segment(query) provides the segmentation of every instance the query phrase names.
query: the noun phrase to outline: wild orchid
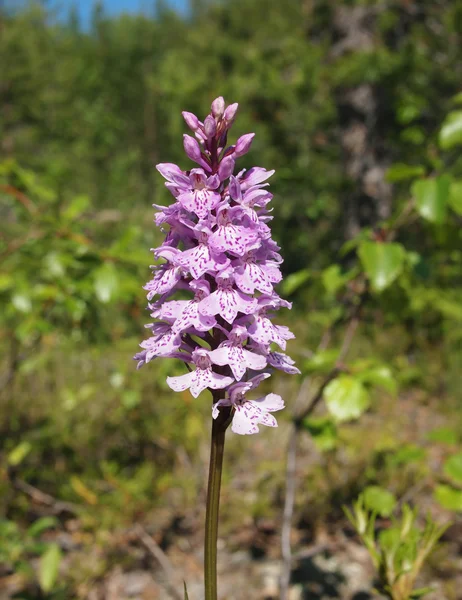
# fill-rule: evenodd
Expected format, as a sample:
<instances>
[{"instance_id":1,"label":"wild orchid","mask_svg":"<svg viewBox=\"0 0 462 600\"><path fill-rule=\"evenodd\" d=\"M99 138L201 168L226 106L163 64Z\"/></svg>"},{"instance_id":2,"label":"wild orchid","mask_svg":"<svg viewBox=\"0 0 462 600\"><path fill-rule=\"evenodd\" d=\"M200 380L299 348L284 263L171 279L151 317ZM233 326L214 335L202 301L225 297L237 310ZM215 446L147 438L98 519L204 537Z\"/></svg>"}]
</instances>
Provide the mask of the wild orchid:
<instances>
[{"instance_id":1,"label":"wild orchid","mask_svg":"<svg viewBox=\"0 0 462 600\"><path fill-rule=\"evenodd\" d=\"M248 396L275 368L290 374L299 373L291 358L285 354L286 342L294 337L288 328L273 323L273 313L281 308L291 308L291 304L277 294L273 287L282 280L280 248L272 238L269 223L273 218L268 205L272 198L267 181L275 173L259 166L235 172L236 160L250 150L254 134L250 133L240 137L234 145L227 146L228 132L234 121L238 107L237 103L226 106L223 97L213 100L210 114L201 122L193 113L183 112L184 120L195 136L183 135L186 155L199 166L186 171L171 162L156 165L175 201L168 206L156 205L155 222L166 235L162 245L153 250L154 259L164 261L152 267L153 277L146 285L149 311L156 321L149 325L152 335L140 345L144 349L135 356L139 368L157 357L177 358L185 363L188 371L183 375L167 377L167 383L172 390L179 392L187 390L196 398L207 388L212 394L212 446L207 504L205 553L205 574L206 600L216 600L216 545L219 496L225 431L231 422L233 432L240 434L257 434L260 424L276 428L277 422L272 413L285 407L282 398L274 392L255 400ZM274 351L274 343L284 352Z\"/></svg>"}]
</instances>

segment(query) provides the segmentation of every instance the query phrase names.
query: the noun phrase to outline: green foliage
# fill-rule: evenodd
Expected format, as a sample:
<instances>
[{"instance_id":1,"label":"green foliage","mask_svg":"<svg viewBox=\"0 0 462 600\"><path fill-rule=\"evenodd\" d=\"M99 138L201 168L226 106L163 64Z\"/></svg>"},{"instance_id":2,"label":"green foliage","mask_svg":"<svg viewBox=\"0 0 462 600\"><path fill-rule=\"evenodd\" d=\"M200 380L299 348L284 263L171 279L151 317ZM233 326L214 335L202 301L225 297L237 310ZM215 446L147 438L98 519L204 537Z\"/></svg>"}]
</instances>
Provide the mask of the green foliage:
<instances>
[{"instance_id":1,"label":"green foliage","mask_svg":"<svg viewBox=\"0 0 462 600\"><path fill-rule=\"evenodd\" d=\"M448 114L443 124L439 134L439 143L442 149L447 150L459 145L462 145L462 111L453 111Z\"/></svg>"},{"instance_id":2,"label":"green foliage","mask_svg":"<svg viewBox=\"0 0 462 600\"><path fill-rule=\"evenodd\" d=\"M364 489L363 495L364 505L366 509L379 516L384 517L390 516L396 507L396 498L391 492L378 486L369 486Z\"/></svg>"},{"instance_id":3,"label":"green foliage","mask_svg":"<svg viewBox=\"0 0 462 600\"><path fill-rule=\"evenodd\" d=\"M178 513L195 504L202 485L201 444L210 414L206 401L191 404L186 393L172 402L164 378L180 368L172 361L158 361L136 374L130 359L143 335L142 325L149 320L141 287L149 276L149 248L156 245L151 204L171 202L153 165L163 160L189 167L178 141L185 129L179 112L185 109L201 114L218 93L241 104L236 133L257 132L252 152L240 164L275 168L273 227L285 258L284 279L278 291L294 303L292 326L297 336L289 350L302 370L316 385L335 375L324 390L328 414L311 416L302 423L331 469L337 453L343 455L339 479L365 477L368 507L384 515L391 507L385 488L397 490L422 473L430 478L436 501L449 510L462 510L457 458L449 458L440 475L431 472L426 449L383 427L370 458L358 444L357 420L368 410L368 424L378 409L409 398L453 419L460 394L462 195L460 93L460 10L450 1L419 3L418 19L410 7L358 2L275 3L270 0L227 0L198 7L186 18L161 9L154 18L132 15L110 18L100 14L88 32L62 22L51 24L43 8L1 12L0 61L2 65L0 141L0 303L0 397L0 511L16 521L7 521L0 559L35 582L29 561L39 558L42 595L56 590L60 559L52 529L59 523L37 520L28 531L32 501L14 489L9 473L74 506L91 543L145 515L153 520L159 508ZM349 356L341 355L343 335L351 319L361 322ZM426 439L449 450L461 440L454 432L435 431ZM368 472L348 473L355 452L368 464ZM387 552L396 544L396 533L382 539ZM270 511L271 493L254 502ZM282 391L289 405L290 387ZM364 18L354 19L359 6ZM341 27L352 22L350 34ZM320 488L327 485L324 470Z\"/></svg>"},{"instance_id":4,"label":"green foliage","mask_svg":"<svg viewBox=\"0 0 462 600\"><path fill-rule=\"evenodd\" d=\"M61 559L61 551L58 545L53 543L49 545L47 549L41 557L40 562L38 578L42 591L47 594L53 589L57 581Z\"/></svg>"},{"instance_id":5,"label":"green foliage","mask_svg":"<svg viewBox=\"0 0 462 600\"><path fill-rule=\"evenodd\" d=\"M358 254L362 264L374 290L381 292L391 285L396 278L400 275L404 266L405 256L405 251L401 244L393 243L384 243L380 242L362 241L358 249Z\"/></svg>"},{"instance_id":6,"label":"green foliage","mask_svg":"<svg viewBox=\"0 0 462 600\"><path fill-rule=\"evenodd\" d=\"M358 379L347 375L342 375L327 385L324 394L327 408L337 422L341 422L359 418L364 411L370 406L370 400L368 391Z\"/></svg>"},{"instance_id":7,"label":"green foliage","mask_svg":"<svg viewBox=\"0 0 462 600\"><path fill-rule=\"evenodd\" d=\"M14 521L0 520L0 562L7 567L12 567L30 581L35 577L31 562L33 558L39 556L38 582L43 592L49 593L56 587L58 572L62 557L60 548L56 543L40 541L41 535L58 526L58 519L51 517L44 517L35 521L26 531L22 532Z\"/></svg>"},{"instance_id":8,"label":"green foliage","mask_svg":"<svg viewBox=\"0 0 462 600\"><path fill-rule=\"evenodd\" d=\"M412 185L412 192L416 200L416 206L421 216L430 221L437 224L441 224L445 222L450 185L450 178L446 174L442 176L430 179L418 180Z\"/></svg>"},{"instance_id":9,"label":"green foliage","mask_svg":"<svg viewBox=\"0 0 462 600\"><path fill-rule=\"evenodd\" d=\"M428 517L424 529L417 528L417 511L412 509L406 503L402 507L401 519L393 518L391 526L376 533L376 514L390 514L395 503L395 498L379 488L369 488L358 499L353 506L352 511L345 509L346 514L367 548L370 554L378 576L378 590L392 600L412 600L427 594L432 589L415 589L416 580L425 562L448 526L439 526Z\"/></svg>"},{"instance_id":10,"label":"green foliage","mask_svg":"<svg viewBox=\"0 0 462 600\"><path fill-rule=\"evenodd\" d=\"M441 483L436 486L434 494L437 502L447 510L462 512L462 451L446 459L443 466L443 474L449 479L449 483Z\"/></svg>"}]
</instances>

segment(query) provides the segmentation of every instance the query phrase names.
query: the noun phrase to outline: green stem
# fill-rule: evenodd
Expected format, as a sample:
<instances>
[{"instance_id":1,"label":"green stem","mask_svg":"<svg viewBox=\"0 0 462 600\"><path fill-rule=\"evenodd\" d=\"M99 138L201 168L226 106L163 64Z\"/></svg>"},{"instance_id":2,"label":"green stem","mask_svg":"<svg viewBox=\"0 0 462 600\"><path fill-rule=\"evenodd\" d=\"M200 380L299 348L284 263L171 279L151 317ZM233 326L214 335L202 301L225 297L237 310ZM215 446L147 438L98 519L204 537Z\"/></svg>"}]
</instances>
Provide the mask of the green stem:
<instances>
[{"instance_id":1,"label":"green stem","mask_svg":"<svg viewBox=\"0 0 462 600\"><path fill-rule=\"evenodd\" d=\"M231 409L223 408L217 418L213 420L212 426L211 445L206 510L205 532L204 565L205 595L205 600L217 600L217 547L218 525L220 494L224 449L226 430L231 420Z\"/></svg>"}]
</instances>

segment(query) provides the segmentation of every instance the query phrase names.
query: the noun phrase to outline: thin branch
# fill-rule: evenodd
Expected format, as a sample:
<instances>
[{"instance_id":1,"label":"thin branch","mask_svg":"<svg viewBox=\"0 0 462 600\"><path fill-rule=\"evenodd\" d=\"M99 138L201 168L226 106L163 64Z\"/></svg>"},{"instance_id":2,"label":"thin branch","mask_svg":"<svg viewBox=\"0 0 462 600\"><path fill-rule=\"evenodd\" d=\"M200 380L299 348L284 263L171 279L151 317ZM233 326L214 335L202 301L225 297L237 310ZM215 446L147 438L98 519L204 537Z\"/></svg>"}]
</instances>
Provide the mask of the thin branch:
<instances>
[{"instance_id":1,"label":"thin branch","mask_svg":"<svg viewBox=\"0 0 462 600\"><path fill-rule=\"evenodd\" d=\"M78 507L76 504L61 501L20 479L13 478L12 483L13 487L29 496L34 502L50 507L55 514L58 514L62 512L68 512L76 514L78 513Z\"/></svg>"},{"instance_id":2,"label":"thin branch","mask_svg":"<svg viewBox=\"0 0 462 600\"><path fill-rule=\"evenodd\" d=\"M327 375L306 408L297 414L294 414L287 454L286 473L286 487L281 534L281 545L282 563L280 581L280 600L287 600L289 589L292 563L291 534L296 491L296 465L298 437L304 420L311 415L323 397L324 392L329 383L336 378L343 369L342 364L352 344L359 322L359 316L367 294L363 291L347 325L341 347L335 365ZM302 399L308 395L309 378L305 377L300 387L295 404L296 410ZM320 345L323 349L327 348L332 332L332 327L323 335Z\"/></svg>"},{"instance_id":3,"label":"thin branch","mask_svg":"<svg viewBox=\"0 0 462 600\"><path fill-rule=\"evenodd\" d=\"M183 600L183 598L176 588L173 582L176 582L177 577L173 568L167 556L156 542L139 523L134 526L135 533L141 542L158 563L164 572L167 578L165 585L172 597L176 600Z\"/></svg>"}]
</instances>

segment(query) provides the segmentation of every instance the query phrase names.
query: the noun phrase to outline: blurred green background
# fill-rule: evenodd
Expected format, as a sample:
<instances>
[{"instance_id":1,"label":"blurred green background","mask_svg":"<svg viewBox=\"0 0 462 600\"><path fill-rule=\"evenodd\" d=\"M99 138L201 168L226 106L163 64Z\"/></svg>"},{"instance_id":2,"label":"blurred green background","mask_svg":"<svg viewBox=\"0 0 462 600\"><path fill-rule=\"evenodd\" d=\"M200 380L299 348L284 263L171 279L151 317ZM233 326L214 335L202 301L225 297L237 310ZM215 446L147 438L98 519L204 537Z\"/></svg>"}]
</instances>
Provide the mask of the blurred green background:
<instances>
[{"instance_id":1,"label":"blurred green background","mask_svg":"<svg viewBox=\"0 0 462 600\"><path fill-rule=\"evenodd\" d=\"M144 547L137 524L165 550L184 579L198 579L210 416L209 399L171 393L164 379L181 368L172 360L155 361L136 373L132 359L149 321L143 285L149 279L150 249L159 242L151 205L171 201L154 164L175 161L185 170L191 166L182 149L182 109L204 116L216 95L241 105L233 135L255 131L255 142L240 166L274 168L274 234L283 249L285 280L279 291L294 303L293 310L277 317L298 335L288 350L303 372L301 377L273 376L270 388L282 394L289 408L279 417L280 428L246 440L230 435L223 495L223 531L230 556L238 550L259 561L277 559L280 516L284 493L284 456L294 400L314 391L335 364L351 314L360 306L360 323L344 365L342 379L306 426L307 434L299 464L294 541L301 548L335 532L344 522L341 508L367 486L387 487L398 499L411 492L410 501L459 524L462 505L461 407L462 327L462 87L462 4L449 0L334 1L330 0L194 0L181 14L161 0L146 14L116 14L95 3L89 23L80 23L77 8L55 15L46 4L8 3L0 9L0 215L0 598L132 598L114 579L125 573L155 572L158 564ZM450 540L429 577L440 582L439 598L458 599L454 546ZM150 581L146 598L167 598L161 573ZM342 412L331 397L340 391L347 400Z\"/></svg>"}]
</instances>

